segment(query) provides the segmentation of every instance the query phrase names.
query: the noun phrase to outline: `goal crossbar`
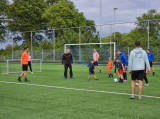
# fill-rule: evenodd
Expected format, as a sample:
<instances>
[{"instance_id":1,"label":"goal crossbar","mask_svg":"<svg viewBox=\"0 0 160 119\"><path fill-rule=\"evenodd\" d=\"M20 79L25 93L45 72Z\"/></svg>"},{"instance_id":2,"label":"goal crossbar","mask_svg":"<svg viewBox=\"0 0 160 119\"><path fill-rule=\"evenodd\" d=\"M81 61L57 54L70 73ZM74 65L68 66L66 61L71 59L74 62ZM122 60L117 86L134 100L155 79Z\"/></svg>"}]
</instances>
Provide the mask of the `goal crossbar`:
<instances>
[{"instance_id":1,"label":"goal crossbar","mask_svg":"<svg viewBox=\"0 0 160 119\"><path fill-rule=\"evenodd\" d=\"M104 43L87 43L73 44L64 44L64 52L66 52L66 46L70 46L77 45L81 46L84 45L97 45L104 44L108 44L112 45L110 44L114 45L114 59L116 55L116 42L106 42ZM79 50L81 50L81 47L79 47ZM80 53L80 52L79 51L79 53Z\"/></svg>"}]
</instances>

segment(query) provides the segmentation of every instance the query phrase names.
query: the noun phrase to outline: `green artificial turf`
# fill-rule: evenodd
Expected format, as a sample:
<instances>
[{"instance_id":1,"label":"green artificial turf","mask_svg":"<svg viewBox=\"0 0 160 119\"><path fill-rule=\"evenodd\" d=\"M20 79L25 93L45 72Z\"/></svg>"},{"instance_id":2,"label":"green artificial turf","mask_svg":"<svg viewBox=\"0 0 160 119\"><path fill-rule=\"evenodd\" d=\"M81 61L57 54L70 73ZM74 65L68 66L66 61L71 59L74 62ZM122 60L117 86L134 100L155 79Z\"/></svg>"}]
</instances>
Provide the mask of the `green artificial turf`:
<instances>
[{"instance_id":1,"label":"green artificial turf","mask_svg":"<svg viewBox=\"0 0 160 119\"><path fill-rule=\"evenodd\" d=\"M95 71L96 75L99 80L97 82L92 75L89 82L87 80L89 71L87 65L74 65L73 70L74 80L68 77L66 81L63 78L64 70L62 66L58 64L47 64L43 63L43 72L34 72L33 76L29 71L26 78L31 82L25 84L33 84L42 85L42 86L18 84L10 83L0 82L0 119L158 119L160 114L160 98L147 97L143 97L142 96L143 100L139 101L137 95L134 100L129 99L129 95L100 92L95 91L103 91L131 94L130 85L130 76L128 75L129 82L124 83L122 84L113 82L113 79L119 77L115 74L114 78L108 78L106 66L99 66L103 70L101 75L97 68ZM155 66L155 76L149 75L148 74L149 86L144 86L143 95L153 96L160 97L160 91L159 87L160 81L160 67ZM14 82L19 83L17 79L20 73L16 74L0 74L0 81ZM10 70L21 71L19 64L10 64ZM0 69L1 73L2 73L3 69L4 63L0 63ZM68 88L81 89L85 89L81 90L66 89L64 87ZM135 93L138 94L138 87L136 87ZM25 83L23 76L22 78L22 83ZM55 88L53 87L45 87L48 86L58 86ZM83 91L85 90L94 90L94 91ZM63 88L56 88L61 86ZM11 68L12 66L16 68Z\"/></svg>"}]
</instances>

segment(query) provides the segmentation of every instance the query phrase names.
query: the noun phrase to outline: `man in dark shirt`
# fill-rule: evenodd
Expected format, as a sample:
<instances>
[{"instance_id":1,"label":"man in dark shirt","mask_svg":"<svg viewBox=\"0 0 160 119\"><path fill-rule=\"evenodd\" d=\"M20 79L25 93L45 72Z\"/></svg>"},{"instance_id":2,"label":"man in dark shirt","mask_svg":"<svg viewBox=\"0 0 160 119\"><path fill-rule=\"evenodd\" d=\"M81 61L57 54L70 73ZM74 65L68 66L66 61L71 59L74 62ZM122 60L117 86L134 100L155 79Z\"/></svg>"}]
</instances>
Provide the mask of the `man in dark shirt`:
<instances>
[{"instance_id":1,"label":"man in dark shirt","mask_svg":"<svg viewBox=\"0 0 160 119\"><path fill-rule=\"evenodd\" d=\"M70 78L73 79L74 79L73 76L72 68L73 64L72 54L71 54L69 49L67 49L65 54L63 54L62 61L62 66L63 66L65 70L64 73L64 78L65 76L64 80L68 79L67 78L67 72L69 66L70 72ZM65 63L65 64L64 65L64 63Z\"/></svg>"},{"instance_id":2,"label":"man in dark shirt","mask_svg":"<svg viewBox=\"0 0 160 119\"><path fill-rule=\"evenodd\" d=\"M95 78L95 80L98 80L95 75L94 70L95 70L94 65L94 60L91 60L91 64L90 62L87 66L89 67L89 71L88 82L92 73L93 74Z\"/></svg>"}]
</instances>

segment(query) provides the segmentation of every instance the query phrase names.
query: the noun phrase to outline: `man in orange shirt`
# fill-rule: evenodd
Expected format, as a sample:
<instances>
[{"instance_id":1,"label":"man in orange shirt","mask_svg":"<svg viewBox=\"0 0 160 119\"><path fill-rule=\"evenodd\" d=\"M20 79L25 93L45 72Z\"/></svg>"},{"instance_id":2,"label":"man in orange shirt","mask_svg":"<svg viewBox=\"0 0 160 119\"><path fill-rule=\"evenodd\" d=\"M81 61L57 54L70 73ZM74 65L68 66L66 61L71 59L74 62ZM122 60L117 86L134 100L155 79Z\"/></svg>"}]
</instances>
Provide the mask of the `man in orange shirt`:
<instances>
[{"instance_id":1,"label":"man in orange shirt","mask_svg":"<svg viewBox=\"0 0 160 119\"><path fill-rule=\"evenodd\" d=\"M23 71L20 76L19 75L18 81L22 82L21 79L21 78L24 74L25 82L31 82L29 81L28 81L26 77L28 66L28 47L25 47L24 50L25 50L22 55L21 60L21 67L23 70Z\"/></svg>"},{"instance_id":2,"label":"man in orange shirt","mask_svg":"<svg viewBox=\"0 0 160 119\"><path fill-rule=\"evenodd\" d=\"M111 70L113 65L113 63L111 59L111 57L109 57L108 66L108 71L109 77L110 79L112 75L113 78L113 74L111 74Z\"/></svg>"}]
</instances>

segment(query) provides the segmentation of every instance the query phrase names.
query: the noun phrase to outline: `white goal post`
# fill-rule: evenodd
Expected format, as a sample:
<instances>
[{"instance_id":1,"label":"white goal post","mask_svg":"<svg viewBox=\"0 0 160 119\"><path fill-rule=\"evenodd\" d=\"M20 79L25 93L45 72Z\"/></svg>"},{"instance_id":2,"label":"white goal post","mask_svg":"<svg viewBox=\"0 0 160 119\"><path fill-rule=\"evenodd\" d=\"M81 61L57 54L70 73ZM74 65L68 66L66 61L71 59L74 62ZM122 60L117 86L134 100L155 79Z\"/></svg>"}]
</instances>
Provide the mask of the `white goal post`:
<instances>
[{"instance_id":1,"label":"white goal post","mask_svg":"<svg viewBox=\"0 0 160 119\"><path fill-rule=\"evenodd\" d=\"M11 60L6 60L4 63L2 75L3 74L17 73L21 73L22 71L21 66L20 68L21 64L21 59L15 59ZM31 59L32 61L32 68L33 72L42 72L42 59ZM29 66L28 69L29 71Z\"/></svg>"},{"instance_id":2,"label":"white goal post","mask_svg":"<svg viewBox=\"0 0 160 119\"><path fill-rule=\"evenodd\" d=\"M64 44L64 52L66 52L67 46L72 46L76 45L76 46L89 45L95 45L108 44L110 45L110 53L111 51L111 45L114 45L114 52L113 50L114 54L114 59L116 55L116 42L106 42L104 43L87 43L73 44ZM79 47L79 57L80 55L79 59L81 60L81 47Z\"/></svg>"}]
</instances>

